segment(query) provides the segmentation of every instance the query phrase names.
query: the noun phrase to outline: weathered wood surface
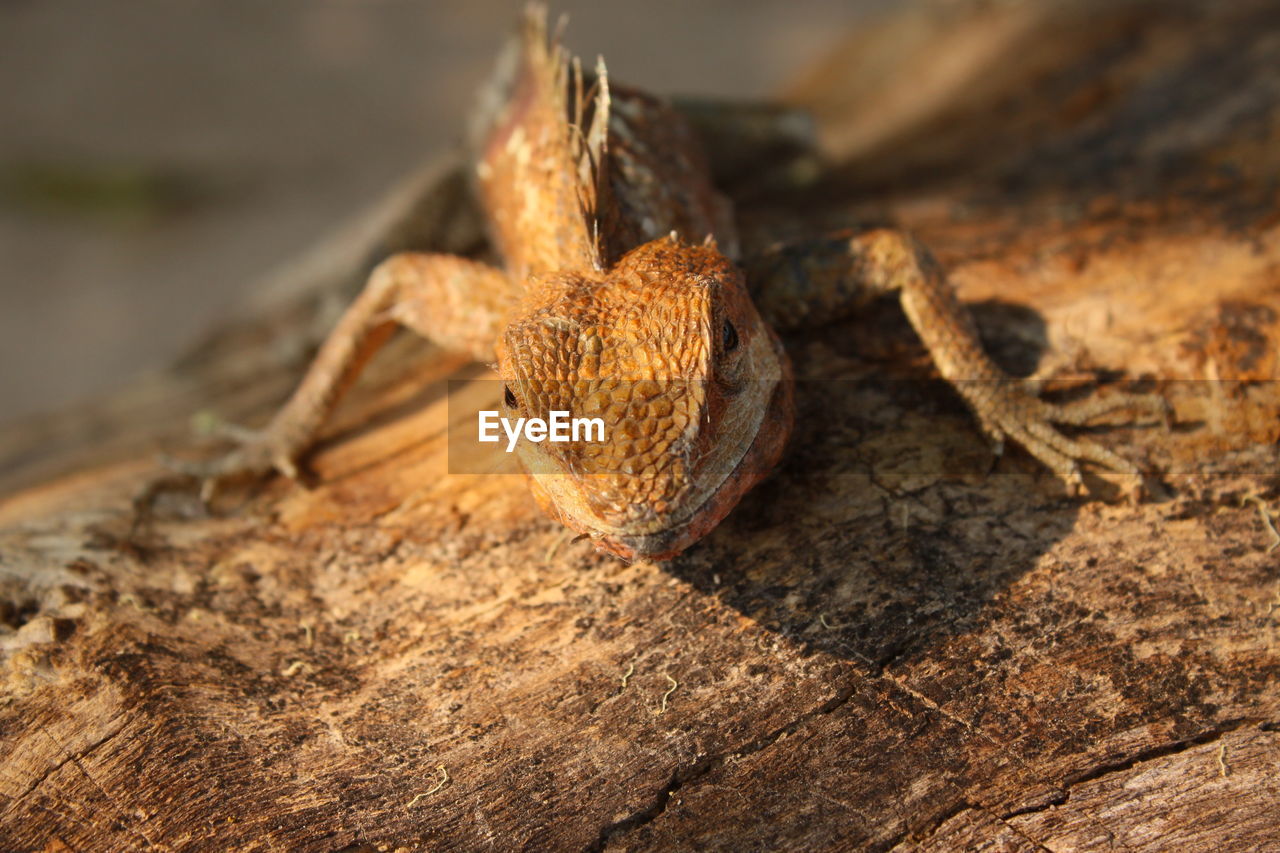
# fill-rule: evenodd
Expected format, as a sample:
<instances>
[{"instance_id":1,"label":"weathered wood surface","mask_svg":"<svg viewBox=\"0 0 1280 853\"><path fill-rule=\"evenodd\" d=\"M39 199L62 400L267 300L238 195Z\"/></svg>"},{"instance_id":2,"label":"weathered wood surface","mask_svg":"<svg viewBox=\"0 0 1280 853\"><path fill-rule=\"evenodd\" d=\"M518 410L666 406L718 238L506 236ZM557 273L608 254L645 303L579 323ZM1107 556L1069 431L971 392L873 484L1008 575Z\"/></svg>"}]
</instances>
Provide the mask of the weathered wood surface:
<instances>
[{"instance_id":1,"label":"weathered wood surface","mask_svg":"<svg viewBox=\"0 0 1280 853\"><path fill-rule=\"evenodd\" d=\"M99 850L575 849L1254 850L1280 847L1280 556L1262 514L1280 500L1276 385L1280 315L1280 9L1236 2L1230 8L994 5L897 18L857 37L793 94L820 114L841 175L799 191L741 200L753 234L889 220L911 227L938 251L1007 362L1029 369L1042 349L1062 376L1151 378L1178 407L1177 429L1120 429L1100 436L1167 472L1143 504L1071 499L1024 455L1012 451L996 465L954 395L932 384L924 355L892 308L790 344L801 376L845 380L803 382L798 435L784 467L705 542L670 564L627 564L597 555L540 515L517 477L446 474L447 377L485 377L485 370L406 339L376 361L313 461L318 484L309 491L276 481L206 518L189 493L169 492L141 519L130 501L156 471L154 449L180 445L197 408L246 422L264 417L288 389L371 243L355 237L267 288L251 320L222 332L183 363L115 398L0 433L7 498L0 507L0 577L6 668L0 718L0 849ZM435 188L382 244L482 251L474 218L453 180L417 182ZM405 211L393 204L370 228L380 234Z\"/></svg>"}]
</instances>

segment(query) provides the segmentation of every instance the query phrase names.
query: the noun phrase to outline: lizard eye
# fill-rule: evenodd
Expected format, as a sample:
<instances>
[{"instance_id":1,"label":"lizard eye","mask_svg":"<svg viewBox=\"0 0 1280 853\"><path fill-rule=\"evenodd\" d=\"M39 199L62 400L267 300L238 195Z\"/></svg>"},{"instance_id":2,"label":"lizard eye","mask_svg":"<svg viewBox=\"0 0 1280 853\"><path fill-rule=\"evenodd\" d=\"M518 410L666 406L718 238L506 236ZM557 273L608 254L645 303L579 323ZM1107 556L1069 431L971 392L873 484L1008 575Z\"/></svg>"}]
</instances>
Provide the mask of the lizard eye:
<instances>
[{"instance_id":1,"label":"lizard eye","mask_svg":"<svg viewBox=\"0 0 1280 853\"><path fill-rule=\"evenodd\" d=\"M518 407L518 401L515 395L509 385L504 385L504 404L509 408L514 409Z\"/></svg>"},{"instance_id":2,"label":"lizard eye","mask_svg":"<svg viewBox=\"0 0 1280 853\"><path fill-rule=\"evenodd\" d=\"M725 320L722 330L722 352L729 353L733 351L737 348L739 341L738 335L734 326L730 321Z\"/></svg>"}]
</instances>

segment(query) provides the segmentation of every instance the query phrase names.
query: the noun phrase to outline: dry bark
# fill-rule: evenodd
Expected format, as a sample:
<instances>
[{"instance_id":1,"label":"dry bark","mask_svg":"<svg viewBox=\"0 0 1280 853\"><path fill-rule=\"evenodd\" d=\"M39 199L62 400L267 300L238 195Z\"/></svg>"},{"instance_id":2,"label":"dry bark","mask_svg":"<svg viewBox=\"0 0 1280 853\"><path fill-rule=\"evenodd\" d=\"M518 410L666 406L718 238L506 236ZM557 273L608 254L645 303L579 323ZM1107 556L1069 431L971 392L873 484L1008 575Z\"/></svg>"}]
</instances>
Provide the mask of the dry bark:
<instances>
[{"instance_id":1,"label":"dry bark","mask_svg":"<svg viewBox=\"0 0 1280 853\"><path fill-rule=\"evenodd\" d=\"M1191 6L967 6L891 19L857 37L793 93L821 116L837 172L800 188L740 187L740 207L754 239L887 219L911 228L940 254L1006 364L1026 368L1055 357L1060 377L1148 377L1178 408L1176 429L1118 428L1099 437L1165 473L1143 503L1074 499L1016 450L995 464L956 397L929 379L928 361L892 307L789 344L801 377L799 430L784 466L700 546L664 565L602 558L541 516L516 476L447 474L448 380L488 375L455 356L403 339L376 360L313 459L314 489L274 481L206 516L189 490L169 490L141 515L131 501L158 471L153 451L182 444L197 408L246 422L265 417L295 380L317 335L375 255L405 244L482 253L479 225L451 166L421 177L361 229L266 288L250 319L220 332L182 363L112 398L0 432L6 500L0 506L0 564L6 669L0 717L0 849L550 849L1255 850L1280 844L1280 647L1280 552L1264 514L1277 506L1277 344L1280 340L1280 8L1240 2L1214 11ZM953 56L943 87L926 69Z\"/></svg>"}]
</instances>

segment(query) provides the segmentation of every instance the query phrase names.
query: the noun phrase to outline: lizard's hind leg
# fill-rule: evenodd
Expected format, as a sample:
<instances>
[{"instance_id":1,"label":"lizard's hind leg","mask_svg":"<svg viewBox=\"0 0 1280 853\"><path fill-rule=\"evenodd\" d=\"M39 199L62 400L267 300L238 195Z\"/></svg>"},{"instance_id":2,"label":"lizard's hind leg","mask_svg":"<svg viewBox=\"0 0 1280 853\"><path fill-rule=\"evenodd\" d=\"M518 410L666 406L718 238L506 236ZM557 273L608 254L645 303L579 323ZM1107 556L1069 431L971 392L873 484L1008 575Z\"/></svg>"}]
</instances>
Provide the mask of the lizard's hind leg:
<instances>
[{"instance_id":1,"label":"lizard's hind leg","mask_svg":"<svg viewBox=\"0 0 1280 853\"><path fill-rule=\"evenodd\" d=\"M846 317L881 294L897 294L905 312L942 376L962 395L999 452L1006 437L1014 439L1064 481L1073 493L1083 488L1078 462L1090 462L1126 475L1139 475L1138 466L1090 440L1068 438L1052 424L1082 425L1107 412L1126 409L1168 422L1170 405L1159 395L1122 393L1058 404L1041 401L1035 394L1033 382L1011 378L986 355L971 317L959 301L937 262L916 240L894 230L877 230L851 237L845 236L782 247L749 263L748 274L762 314L779 329L791 329Z\"/></svg>"},{"instance_id":2,"label":"lizard's hind leg","mask_svg":"<svg viewBox=\"0 0 1280 853\"><path fill-rule=\"evenodd\" d=\"M365 287L323 343L296 390L262 430L224 429L224 434L237 440L239 446L221 457L201 463L171 461L171 467L202 480L202 496L207 502L221 482L240 477L266 475L274 470L296 479L299 475L297 460L314 442L326 419L368 360L385 343L397 326L404 326L445 347L468 352L481 360L489 360L502 322L516 295L512 284L500 270L464 258L440 254L404 253L390 257L373 270Z\"/></svg>"}]
</instances>

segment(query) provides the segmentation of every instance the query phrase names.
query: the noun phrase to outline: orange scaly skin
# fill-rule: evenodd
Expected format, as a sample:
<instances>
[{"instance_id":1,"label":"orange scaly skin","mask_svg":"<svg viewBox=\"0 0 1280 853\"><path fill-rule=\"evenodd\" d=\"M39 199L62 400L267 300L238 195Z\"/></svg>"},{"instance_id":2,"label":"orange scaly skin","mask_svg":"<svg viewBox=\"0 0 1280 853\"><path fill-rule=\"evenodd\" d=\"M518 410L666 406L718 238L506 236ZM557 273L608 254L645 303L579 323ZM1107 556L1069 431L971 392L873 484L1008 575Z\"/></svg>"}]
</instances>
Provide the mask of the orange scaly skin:
<instances>
[{"instance_id":1,"label":"orange scaly skin","mask_svg":"<svg viewBox=\"0 0 1280 853\"><path fill-rule=\"evenodd\" d=\"M712 246L691 246L667 237L634 248L605 274L559 273L536 281L498 345L499 368L522 414L546 418L553 409L605 420L605 442L523 443L519 449L541 507L550 515L593 539L598 548L625 557L671 557L709 532L778 461L792 425L792 381L781 343L753 309L741 272ZM727 349L722 331L731 326L738 341Z\"/></svg>"},{"instance_id":2,"label":"orange scaly skin","mask_svg":"<svg viewBox=\"0 0 1280 853\"><path fill-rule=\"evenodd\" d=\"M943 376L966 398L989 437L1015 439L1073 487L1079 487L1078 459L1136 476L1134 465L1098 445L1061 436L1050 422L1077 423L1120 406L1164 414L1160 398L1123 394L1061 407L1043 402L1010 381L985 357L970 321L935 262L908 237L887 230L781 249L758 259L746 275L736 264L737 239L729 203L714 189L694 132L679 114L658 99L612 85L602 65L590 76L547 40L543 11L528 12L521 35L503 56L474 128L477 185L505 270L447 255L403 253L384 260L320 351L297 391L264 430L213 464L193 467L211 490L222 478L277 470L296 477L295 460L310 446L328 414L367 358L398 324L483 360L497 359L510 417L546 417L553 409L605 420L605 441L518 444L534 495L546 513L590 538L599 549L626 558L671 558L711 531L778 462L793 424L793 385L789 363L774 329L845 316L879 294L896 293Z\"/></svg>"}]
</instances>

